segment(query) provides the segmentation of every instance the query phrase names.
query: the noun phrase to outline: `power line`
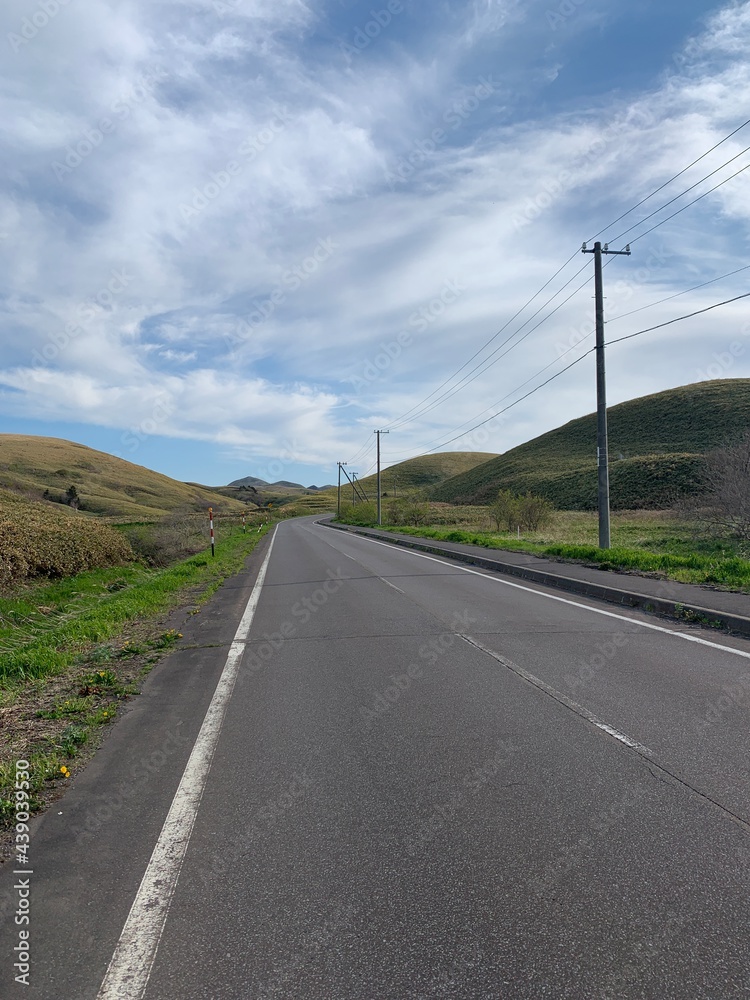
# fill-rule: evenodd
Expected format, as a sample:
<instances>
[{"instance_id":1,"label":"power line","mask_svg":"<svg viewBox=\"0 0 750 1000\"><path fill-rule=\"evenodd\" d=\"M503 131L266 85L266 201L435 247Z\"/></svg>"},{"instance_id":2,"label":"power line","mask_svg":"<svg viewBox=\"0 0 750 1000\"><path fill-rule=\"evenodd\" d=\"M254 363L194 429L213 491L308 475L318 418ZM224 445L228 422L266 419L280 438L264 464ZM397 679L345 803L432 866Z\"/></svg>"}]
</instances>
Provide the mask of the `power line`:
<instances>
[{"instance_id":1,"label":"power line","mask_svg":"<svg viewBox=\"0 0 750 1000\"><path fill-rule=\"evenodd\" d=\"M750 119L748 119L708 150L662 184L631 208L601 230L586 242L593 242L607 230L625 218L642 205L670 184L681 176L716 149L744 128L750 123Z\"/></svg>"},{"instance_id":2,"label":"power line","mask_svg":"<svg viewBox=\"0 0 750 1000\"><path fill-rule=\"evenodd\" d=\"M607 321L608 325L645 310L649 309L680 296L707 286L746 270L750 269L750 265L746 265L735 270L696 285L684 290L628 312L617 316Z\"/></svg>"},{"instance_id":3,"label":"power line","mask_svg":"<svg viewBox=\"0 0 750 1000\"><path fill-rule=\"evenodd\" d=\"M596 346L588 349L585 353L545 381L506 407L465 431L429 451L435 451L463 437L511 409L547 385L579 363L596 350ZM607 346L613 345L693 317L745 298L750 297L750 292L748 292L665 322L607 342ZM527 382L538 376L542 372L538 372L536 376L532 376Z\"/></svg>"},{"instance_id":4,"label":"power line","mask_svg":"<svg viewBox=\"0 0 750 1000\"><path fill-rule=\"evenodd\" d=\"M411 422L429 412L464 388L487 371L534 332L588 284L589 277L531 329L505 351L497 357L498 352L548 305L577 277L588 267L585 263L573 276L530 317L500 345L478 365L473 369L457 384L428 406L417 412L411 418Z\"/></svg>"},{"instance_id":5,"label":"power line","mask_svg":"<svg viewBox=\"0 0 750 1000\"><path fill-rule=\"evenodd\" d=\"M617 242L634 229L641 225L676 201L727 166L742 155L750 150L750 145L734 156L678 194L615 238L610 242Z\"/></svg>"},{"instance_id":6,"label":"power line","mask_svg":"<svg viewBox=\"0 0 750 1000\"><path fill-rule=\"evenodd\" d=\"M388 426L392 428L403 423L404 418L420 407L450 382L465 368L474 360L539 296L577 255L577 249L540 289L512 316L506 322L495 334L491 337L456 371L427 396L389 424ZM501 347L508 341L506 340Z\"/></svg>"},{"instance_id":7,"label":"power line","mask_svg":"<svg viewBox=\"0 0 750 1000\"><path fill-rule=\"evenodd\" d=\"M732 303L745 298L750 297L750 292L748 292L682 316L673 319L649 328L609 341L607 347L659 329L683 320L688 319L707 312L724 305Z\"/></svg>"},{"instance_id":8,"label":"power line","mask_svg":"<svg viewBox=\"0 0 750 1000\"><path fill-rule=\"evenodd\" d=\"M750 164L748 164L730 176L696 198L684 206L649 229L630 240L631 245L632 244L643 238L678 215L721 187L742 173L750 168Z\"/></svg>"}]
</instances>

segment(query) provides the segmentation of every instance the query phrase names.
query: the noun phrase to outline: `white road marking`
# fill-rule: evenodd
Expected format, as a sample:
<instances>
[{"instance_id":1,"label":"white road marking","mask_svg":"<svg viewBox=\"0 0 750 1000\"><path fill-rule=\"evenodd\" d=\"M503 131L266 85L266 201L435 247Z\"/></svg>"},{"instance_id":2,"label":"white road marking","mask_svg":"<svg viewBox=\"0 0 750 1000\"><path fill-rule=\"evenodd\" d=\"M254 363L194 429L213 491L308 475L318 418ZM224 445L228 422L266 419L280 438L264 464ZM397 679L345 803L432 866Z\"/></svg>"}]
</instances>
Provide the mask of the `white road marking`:
<instances>
[{"instance_id":1,"label":"white road marking","mask_svg":"<svg viewBox=\"0 0 750 1000\"><path fill-rule=\"evenodd\" d=\"M493 574L490 570L482 571L471 569L456 562L447 562L442 559L362 535L354 535L359 539L413 556L435 562L443 566L481 577L501 585L525 591L546 599L563 603L589 612L627 622L637 626L659 632L745 658L750 660L750 652L729 647L699 637L691 634L677 631L658 625L633 619L621 614L590 606L574 600L536 590L535 588L505 580Z\"/></svg>"},{"instance_id":2,"label":"white road marking","mask_svg":"<svg viewBox=\"0 0 750 1000\"><path fill-rule=\"evenodd\" d=\"M405 595L405 592L385 578L381 577L379 578L386 584L403 595Z\"/></svg>"},{"instance_id":3,"label":"white road marking","mask_svg":"<svg viewBox=\"0 0 750 1000\"><path fill-rule=\"evenodd\" d=\"M264 582L276 535L275 530L270 545L231 645L224 667L183 775L98 994L96 1000L141 1000L146 990L200 804L223 723Z\"/></svg>"},{"instance_id":4,"label":"white road marking","mask_svg":"<svg viewBox=\"0 0 750 1000\"><path fill-rule=\"evenodd\" d=\"M649 757L653 756L652 751L647 747L632 739L613 727L604 722L584 707L542 680L509 659L485 646L472 636L460 635L464 641L485 653L522 678L574 712L596 727L623 744Z\"/></svg>"}]
</instances>

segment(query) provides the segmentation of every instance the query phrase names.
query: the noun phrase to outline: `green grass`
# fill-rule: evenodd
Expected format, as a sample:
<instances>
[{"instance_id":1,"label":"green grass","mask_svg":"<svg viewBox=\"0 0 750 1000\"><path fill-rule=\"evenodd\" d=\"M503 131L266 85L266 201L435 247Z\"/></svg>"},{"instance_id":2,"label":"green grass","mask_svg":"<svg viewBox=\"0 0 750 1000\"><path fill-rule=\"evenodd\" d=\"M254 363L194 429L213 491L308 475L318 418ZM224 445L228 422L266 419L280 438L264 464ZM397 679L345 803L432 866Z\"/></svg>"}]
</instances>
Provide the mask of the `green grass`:
<instances>
[{"instance_id":1,"label":"green grass","mask_svg":"<svg viewBox=\"0 0 750 1000\"><path fill-rule=\"evenodd\" d=\"M750 426L750 379L728 379L698 383L636 399L612 407L608 410L611 500L613 509L662 508L672 506L676 498L695 491L702 472L704 454ZM501 489L544 496L560 510L590 510L596 508L597 488L596 455L596 415L592 413L569 423L437 485L429 493L430 499L452 503L481 505L491 503Z\"/></svg>"},{"instance_id":2,"label":"green grass","mask_svg":"<svg viewBox=\"0 0 750 1000\"><path fill-rule=\"evenodd\" d=\"M161 655L175 647L182 635L173 629L155 632L155 620L186 601L187 594L195 607L205 602L224 580L241 569L246 558L272 524L263 531L243 533L240 528L226 525L214 559L206 551L165 569L150 569L134 564L87 572L62 580L19 587L13 595L0 598L0 706L17 714L8 720L6 740L0 744L0 830L10 828L14 815L14 761L20 757L29 761L31 778L29 812L40 811L53 788L71 776L70 768L103 727L115 719L119 702L138 691L133 679L143 675ZM123 637L135 627L140 631L137 642ZM117 676L118 663L127 669L125 678ZM37 727L32 736L31 718Z\"/></svg>"},{"instance_id":3,"label":"green grass","mask_svg":"<svg viewBox=\"0 0 750 1000\"><path fill-rule=\"evenodd\" d=\"M0 598L0 692L10 684L60 673L93 646L118 636L127 624L136 619L156 617L178 604L183 593L189 588L200 588L203 601L228 577L237 572L263 533L243 533L236 527L225 533L213 560L209 552L196 555L166 569L148 569L139 564L92 571L58 581L29 586L9 597ZM116 655L131 655L131 650L121 649ZM175 640L164 638L164 649Z\"/></svg>"},{"instance_id":4,"label":"green grass","mask_svg":"<svg viewBox=\"0 0 750 1000\"><path fill-rule=\"evenodd\" d=\"M397 527L383 526L385 530L421 537L477 545L485 548L527 552L557 559L581 562L600 568L655 574L681 582L712 585L718 588L750 592L750 553L738 542L698 535L692 527L667 512L634 511L614 514L612 518L612 549L600 550L597 543L598 527L596 514L587 512L557 512L550 527L534 533L528 533L520 537L489 530L485 508L462 508L464 523L456 526L430 524L424 527ZM469 523L469 513L474 510L474 523ZM442 512L443 505L430 505Z\"/></svg>"}]
</instances>

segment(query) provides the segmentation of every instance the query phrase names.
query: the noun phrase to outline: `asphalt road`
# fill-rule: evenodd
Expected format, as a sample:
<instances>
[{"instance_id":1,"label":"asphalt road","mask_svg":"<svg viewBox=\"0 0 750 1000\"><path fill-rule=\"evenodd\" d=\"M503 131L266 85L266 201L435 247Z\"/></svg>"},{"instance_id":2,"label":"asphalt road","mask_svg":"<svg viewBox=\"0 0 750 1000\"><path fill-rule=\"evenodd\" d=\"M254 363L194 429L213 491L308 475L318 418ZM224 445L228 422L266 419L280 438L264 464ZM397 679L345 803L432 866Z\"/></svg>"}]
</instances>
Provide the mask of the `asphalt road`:
<instances>
[{"instance_id":1,"label":"asphalt road","mask_svg":"<svg viewBox=\"0 0 750 1000\"><path fill-rule=\"evenodd\" d=\"M19 930L7 918L0 929L0 996L94 1000L144 997L148 1000L408 1000L440 998L727 1000L750 997L750 643L663 622L388 546L301 520L282 523L246 573L227 584L186 637L186 646L161 664L95 759L52 811L34 825L31 847L31 985L14 983L11 952ZM12 870L0 871L2 899L12 892Z\"/></svg>"}]
</instances>

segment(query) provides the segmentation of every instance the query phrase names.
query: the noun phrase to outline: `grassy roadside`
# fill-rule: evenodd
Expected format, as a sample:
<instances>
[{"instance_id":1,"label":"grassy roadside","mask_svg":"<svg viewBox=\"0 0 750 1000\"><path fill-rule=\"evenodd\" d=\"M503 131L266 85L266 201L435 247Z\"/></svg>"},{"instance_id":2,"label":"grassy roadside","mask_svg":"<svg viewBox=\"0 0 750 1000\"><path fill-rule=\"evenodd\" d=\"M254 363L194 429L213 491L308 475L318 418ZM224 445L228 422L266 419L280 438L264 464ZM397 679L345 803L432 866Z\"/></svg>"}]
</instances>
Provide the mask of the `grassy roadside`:
<instances>
[{"instance_id":1,"label":"grassy roadside","mask_svg":"<svg viewBox=\"0 0 750 1000\"><path fill-rule=\"evenodd\" d=\"M600 568L659 576L680 582L709 585L721 589L750 592L750 554L737 542L697 535L693 527L681 521L669 512L626 512L612 515L613 548L605 551L598 548L596 514L587 512L558 512L549 528L525 534L520 540L516 535L489 530L484 508L474 508L473 525L465 521L455 525L430 523L420 526L402 526L384 525L383 530L422 537L476 545L491 549L526 552L559 560L579 562ZM442 504L438 514L445 516Z\"/></svg>"},{"instance_id":2,"label":"grassy roadside","mask_svg":"<svg viewBox=\"0 0 750 1000\"><path fill-rule=\"evenodd\" d=\"M180 634L164 627L164 616L187 603L197 612L225 580L241 570L245 559L272 525L244 534L239 527L224 532L215 557L202 552L163 570L133 564L83 573L63 580L28 585L0 599L0 830L7 829L13 813L13 789L15 761L23 758L31 764L31 809L38 812L71 775L71 768L89 756L103 727L115 719L120 704L138 691L139 682L161 656L179 642Z\"/></svg>"}]
</instances>

